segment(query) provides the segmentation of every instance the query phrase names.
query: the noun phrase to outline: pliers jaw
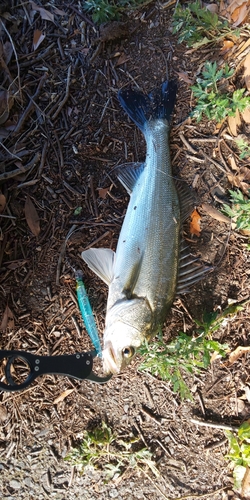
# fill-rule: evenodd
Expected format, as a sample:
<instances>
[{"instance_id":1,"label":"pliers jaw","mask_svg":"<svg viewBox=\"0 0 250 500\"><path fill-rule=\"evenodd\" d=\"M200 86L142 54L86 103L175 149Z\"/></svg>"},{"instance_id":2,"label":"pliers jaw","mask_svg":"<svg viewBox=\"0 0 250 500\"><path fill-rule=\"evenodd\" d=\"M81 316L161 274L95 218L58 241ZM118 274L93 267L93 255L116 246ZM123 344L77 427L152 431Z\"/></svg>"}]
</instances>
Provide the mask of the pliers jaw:
<instances>
[{"instance_id":1,"label":"pliers jaw","mask_svg":"<svg viewBox=\"0 0 250 500\"><path fill-rule=\"evenodd\" d=\"M23 351L0 350L0 361L6 360L6 365L2 365L4 370L4 378L6 382L0 381L0 390L8 391L10 392L22 390L26 388L32 383L34 379L41 375L52 374L61 375L80 380L86 379L99 384L104 384L110 379L112 375L109 375L102 377L97 376L92 370L94 357L97 355L96 351L77 353L72 355L50 356L39 356ZM14 364L17 360L21 360L25 362L29 372L25 380L20 383L16 383L13 379L12 374L14 370Z\"/></svg>"}]
</instances>

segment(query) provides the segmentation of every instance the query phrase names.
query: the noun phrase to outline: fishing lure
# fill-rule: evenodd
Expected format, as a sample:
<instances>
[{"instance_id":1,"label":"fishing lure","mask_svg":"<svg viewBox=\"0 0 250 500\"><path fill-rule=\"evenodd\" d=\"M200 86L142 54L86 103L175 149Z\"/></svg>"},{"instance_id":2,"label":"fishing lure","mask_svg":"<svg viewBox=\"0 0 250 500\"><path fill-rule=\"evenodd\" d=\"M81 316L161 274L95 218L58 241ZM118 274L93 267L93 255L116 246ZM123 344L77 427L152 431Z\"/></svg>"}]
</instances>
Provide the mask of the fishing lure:
<instances>
[{"instance_id":1,"label":"fishing lure","mask_svg":"<svg viewBox=\"0 0 250 500\"><path fill-rule=\"evenodd\" d=\"M97 354L100 358L102 355L102 350L100 342L97 328L96 324L86 290L83 281L83 273L80 271L75 271L76 285L76 290L79 307L80 309L85 326L93 344Z\"/></svg>"}]
</instances>

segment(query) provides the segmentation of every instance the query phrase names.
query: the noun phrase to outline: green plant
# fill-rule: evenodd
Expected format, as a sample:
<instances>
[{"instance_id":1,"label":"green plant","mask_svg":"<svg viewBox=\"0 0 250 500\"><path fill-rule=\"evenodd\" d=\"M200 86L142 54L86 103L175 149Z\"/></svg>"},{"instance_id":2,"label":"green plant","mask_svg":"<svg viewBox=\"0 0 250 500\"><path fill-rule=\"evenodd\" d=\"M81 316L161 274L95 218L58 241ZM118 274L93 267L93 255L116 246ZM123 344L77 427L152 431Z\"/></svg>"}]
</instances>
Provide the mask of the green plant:
<instances>
[{"instance_id":1,"label":"green plant","mask_svg":"<svg viewBox=\"0 0 250 500\"><path fill-rule=\"evenodd\" d=\"M196 84L191 87L194 95L197 99L197 103L191 115L195 117L198 123L201 119L203 114L209 119L213 119L219 122L229 116L235 116L237 110L242 111L248 106L250 105L250 97L244 97L245 89L238 89L231 93L221 91L221 85L225 83L225 80L231 77L234 73L233 69L229 69L227 63L224 68L218 69L216 62L212 63L207 61L202 72L202 76L196 79Z\"/></svg>"},{"instance_id":2,"label":"green plant","mask_svg":"<svg viewBox=\"0 0 250 500\"><path fill-rule=\"evenodd\" d=\"M95 23L99 24L116 19L119 19L122 14L127 10L132 10L143 4L147 3L148 0L86 0L83 5L83 8L87 11L91 13L92 18Z\"/></svg>"},{"instance_id":3,"label":"green plant","mask_svg":"<svg viewBox=\"0 0 250 500\"><path fill-rule=\"evenodd\" d=\"M231 197L231 203L232 203L231 207L225 204L223 206L223 212L230 217L235 221L237 230L241 230L250 231L250 200L248 197L244 196L242 192L238 189L234 191L233 190L229 190ZM250 188L249 190L249 197L250 195Z\"/></svg>"},{"instance_id":4,"label":"green plant","mask_svg":"<svg viewBox=\"0 0 250 500\"><path fill-rule=\"evenodd\" d=\"M228 439L230 447L230 453L225 457L233 462L234 468L233 477L234 475L234 485L236 489L240 489L242 485L242 481L246 472L248 467L250 467L250 420L243 423L239 428L237 432L237 436L230 431L224 431L226 436Z\"/></svg>"},{"instance_id":5,"label":"green plant","mask_svg":"<svg viewBox=\"0 0 250 500\"><path fill-rule=\"evenodd\" d=\"M188 386L184 379L183 374L193 374L198 373L202 369L206 369L209 365L211 360L211 356L215 351L220 356L225 357L227 350L227 345L223 345L211 338L213 332L215 332L228 317L243 309L244 306L240 304L234 304L229 306L222 312L203 313L203 322L195 321L198 327L192 336L179 332L176 338L169 343L165 344L160 334L152 344L148 345L147 342L139 349L139 353L145 358L139 368L140 371L147 371L163 380L167 380L171 382L174 392L179 393L182 399L193 399Z\"/></svg>"},{"instance_id":6,"label":"green plant","mask_svg":"<svg viewBox=\"0 0 250 500\"><path fill-rule=\"evenodd\" d=\"M232 31L229 26L227 21L219 18L218 15L205 8L200 0L196 0L195 2L186 3L183 5L178 4L173 16L173 21L172 25L174 34L179 33L178 43L185 42L189 47L191 46L197 48L201 46L218 40L233 33L237 36L239 34L239 30Z\"/></svg>"},{"instance_id":7,"label":"green plant","mask_svg":"<svg viewBox=\"0 0 250 500\"><path fill-rule=\"evenodd\" d=\"M250 158L250 145L248 141L244 137L240 136L239 137L235 139L235 141L239 150L240 150L240 159Z\"/></svg>"},{"instance_id":8,"label":"green plant","mask_svg":"<svg viewBox=\"0 0 250 500\"><path fill-rule=\"evenodd\" d=\"M100 470L104 473L106 481L110 480L115 476L120 475L126 470L130 468L136 471L142 470L145 471L147 467L153 472L155 476L159 476L159 472L152 458L152 453L146 448L142 448L138 449L138 444L139 439L133 436L130 440L125 441L115 435L105 422L102 422L101 426L96 428L92 431L84 431L82 442L78 447L72 449L70 453L65 459L76 465L80 470L84 470L86 466L91 466ZM135 450L135 443L137 445Z\"/></svg>"}]
</instances>

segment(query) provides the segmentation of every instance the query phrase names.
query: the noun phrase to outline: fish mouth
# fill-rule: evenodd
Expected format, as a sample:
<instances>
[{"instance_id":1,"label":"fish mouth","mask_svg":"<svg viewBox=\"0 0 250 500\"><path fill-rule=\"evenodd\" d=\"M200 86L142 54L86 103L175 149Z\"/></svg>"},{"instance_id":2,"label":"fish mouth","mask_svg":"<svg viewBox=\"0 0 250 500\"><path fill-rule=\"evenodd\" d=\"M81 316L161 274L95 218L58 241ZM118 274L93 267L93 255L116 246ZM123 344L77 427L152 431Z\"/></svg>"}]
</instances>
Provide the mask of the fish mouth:
<instances>
[{"instance_id":1,"label":"fish mouth","mask_svg":"<svg viewBox=\"0 0 250 500\"><path fill-rule=\"evenodd\" d=\"M113 347L110 341L106 343L104 348L102 352L103 363L103 367L104 373L108 374L112 373L113 374L118 374L120 371L120 363L118 363Z\"/></svg>"}]
</instances>

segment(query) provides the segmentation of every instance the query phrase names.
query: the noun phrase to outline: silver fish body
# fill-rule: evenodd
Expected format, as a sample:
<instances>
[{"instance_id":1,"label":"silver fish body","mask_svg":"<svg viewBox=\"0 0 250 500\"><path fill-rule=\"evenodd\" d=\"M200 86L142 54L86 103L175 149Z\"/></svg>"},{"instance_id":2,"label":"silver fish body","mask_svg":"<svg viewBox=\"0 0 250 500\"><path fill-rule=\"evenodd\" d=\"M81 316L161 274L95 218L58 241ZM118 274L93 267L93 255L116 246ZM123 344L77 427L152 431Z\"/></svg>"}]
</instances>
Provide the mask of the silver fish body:
<instances>
[{"instance_id":1,"label":"silver fish body","mask_svg":"<svg viewBox=\"0 0 250 500\"><path fill-rule=\"evenodd\" d=\"M90 249L82 252L82 257L92 270L96 272L109 286L104 336L103 364L105 372L117 373L129 363L136 349L147 339L154 335L163 324L176 292L179 258L181 217L179 200L172 174L169 146L169 120L174 105L176 89L174 82L165 82L156 96L156 105L152 97L130 90L120 100L124 108L143 132L146 140L146 159L144 165L122 166L117 176L130 194L130 200L120 234L115 255L111 249Z\"/></svg>"}]
</instances>

